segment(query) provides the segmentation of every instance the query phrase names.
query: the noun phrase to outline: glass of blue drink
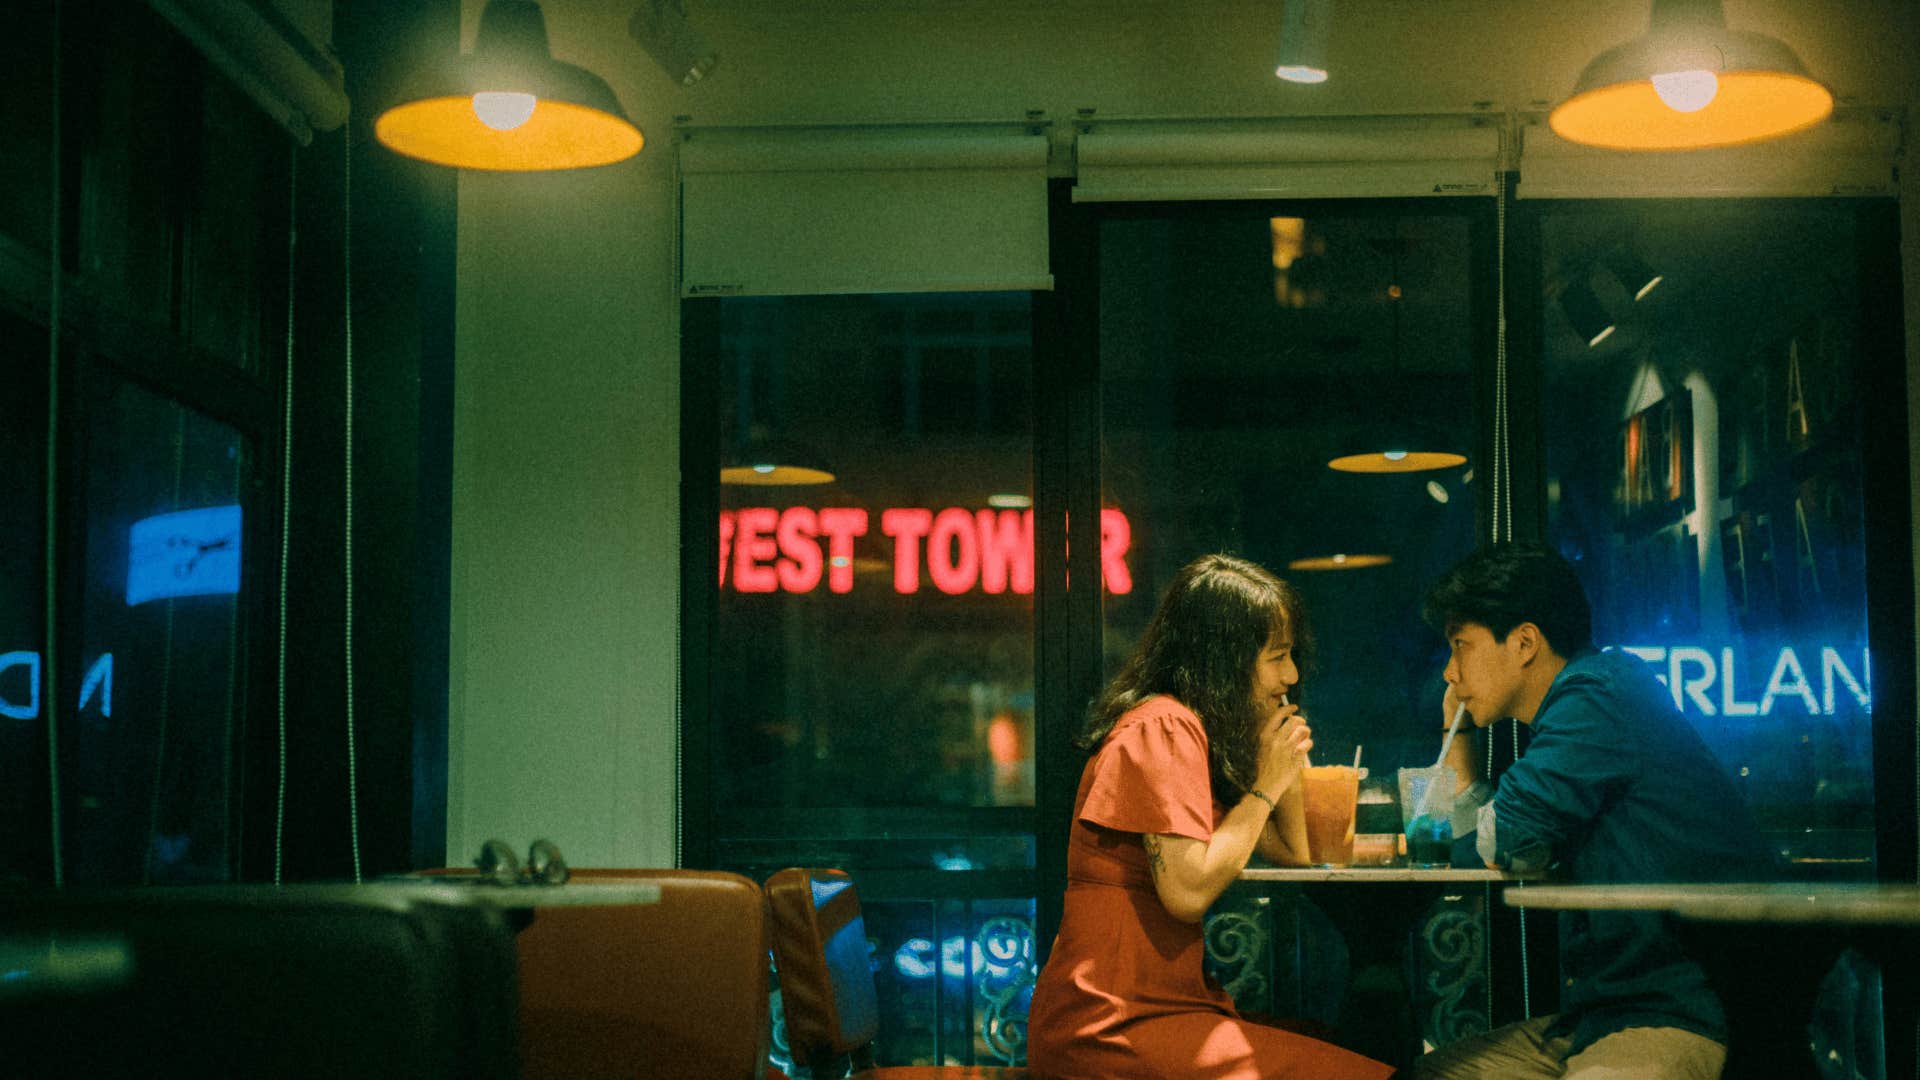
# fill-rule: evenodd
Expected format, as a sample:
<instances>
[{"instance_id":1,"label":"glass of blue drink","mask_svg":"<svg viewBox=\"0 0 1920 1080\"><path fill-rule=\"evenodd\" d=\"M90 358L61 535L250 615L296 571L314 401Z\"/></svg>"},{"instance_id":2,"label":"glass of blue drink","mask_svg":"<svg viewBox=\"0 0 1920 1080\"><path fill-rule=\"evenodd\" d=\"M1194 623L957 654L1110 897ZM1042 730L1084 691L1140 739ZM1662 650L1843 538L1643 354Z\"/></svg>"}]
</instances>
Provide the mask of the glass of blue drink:
<instances>
[{"instance_id":1,"label":"glass of blue drink","mask_svg":"<svg viewBox=\"0 0 1920 1080\"><path fill-rule=\"evenodd\" d=\"M1456 775L1449 766L1431 766L1398 769L1398 791L1408 863L1411 867L1429 869L1450 866L1453 837L1450 819Z\"/></svg>"}]
</instances>

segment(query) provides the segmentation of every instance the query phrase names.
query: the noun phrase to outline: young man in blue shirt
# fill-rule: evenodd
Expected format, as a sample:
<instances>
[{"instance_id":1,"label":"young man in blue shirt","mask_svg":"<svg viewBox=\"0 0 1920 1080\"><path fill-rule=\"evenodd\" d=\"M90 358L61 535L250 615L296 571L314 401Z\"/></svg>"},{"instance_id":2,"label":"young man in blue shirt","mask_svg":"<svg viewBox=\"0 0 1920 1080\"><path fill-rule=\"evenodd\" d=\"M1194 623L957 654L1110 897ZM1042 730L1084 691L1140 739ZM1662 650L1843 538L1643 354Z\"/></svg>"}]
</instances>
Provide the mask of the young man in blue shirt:
<instances>
[{"instance_id":1,"label":"young man in blue shirt","mask_svg":"<svg viewBox=\"0 0 1920 1080\"><path fill-rule=\"evenodd\" d=\"M1490 794L1465 739L1456 739L1448 756L1459 777L1455 827L1475 828L1475 847L1486 864L1522 873L1553 869L1558 877L1582 884L1763 880L1771 862L1743 801L1720 765L1643 661L1625 653L1594 651L1588 600L1570 565L1544 546L1507 544L1483 548L1457 565L1428 592L1423 615L1449 642L1444 714L1463 706L1477 727L1508 717L1530 725L1531 743ZM1560 915L1561 1011L1442 1047L1415 1064L1415 1077L1718 1078L1726 1059L1727 1016L1699 963L1684 950L1662 913L1627 911L1569 911Z\"/></svg>"}]
</instances>

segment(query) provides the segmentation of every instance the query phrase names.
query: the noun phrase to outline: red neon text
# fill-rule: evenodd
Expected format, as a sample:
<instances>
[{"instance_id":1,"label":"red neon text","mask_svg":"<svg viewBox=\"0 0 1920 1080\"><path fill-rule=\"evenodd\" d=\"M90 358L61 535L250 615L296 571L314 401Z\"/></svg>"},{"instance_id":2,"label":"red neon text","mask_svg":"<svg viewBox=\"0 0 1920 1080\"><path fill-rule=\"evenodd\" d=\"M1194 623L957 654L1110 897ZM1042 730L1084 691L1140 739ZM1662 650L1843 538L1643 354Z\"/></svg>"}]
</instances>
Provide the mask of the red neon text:
<instances>
[{"instance_id":1,"label":"red neon text","mask_svg":"<svg viewBox=\"0 0 1920 1080\"><path fill-rule=\"evenodd\" d=\"M898 594L916 594L926 579L941 593L958 595L970 592L1032 594L1034 586L1033 511L951 508L936 511L925 508L889 508L880 512L880 533L891 541L892 585ZM817 589L824 575L830 592L848 593L854 586L855 539L869 534L869 512L860 508L756 507L720 512L719 585L743 593L806 593ZM1105 588L1118 595L1130 592L1133 584L1126 557L1131 545L1130 523L1121 510L1109 508L1101 510L1101 567Z\"/></svg>"}]
</instances>

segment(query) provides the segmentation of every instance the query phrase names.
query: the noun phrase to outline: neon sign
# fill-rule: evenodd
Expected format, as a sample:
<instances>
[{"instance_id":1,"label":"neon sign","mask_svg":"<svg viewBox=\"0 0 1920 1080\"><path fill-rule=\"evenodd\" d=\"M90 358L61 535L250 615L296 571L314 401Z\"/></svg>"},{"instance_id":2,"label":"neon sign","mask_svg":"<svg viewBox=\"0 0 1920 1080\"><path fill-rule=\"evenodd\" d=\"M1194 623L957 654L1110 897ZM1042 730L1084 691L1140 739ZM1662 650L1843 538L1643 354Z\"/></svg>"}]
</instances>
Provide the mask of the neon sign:
<instances>
[{"instance_id":1,"label":"neon sign","mask_svg":"<svg viewBox=\"0 0 1920 1080\"><path fill-rule=\"evenodd\" d=\"M12 651L0 655L0 718L27 720L36 719L40 712L42 661L41 655L34 651ZM86 708L97 693L100 698L100 712L103 717L112 717L112 695L113 659L112 653L102 653L83 675L76 712ZM24 669L26 680L24 700L9 695L4 678L6 673L15 669Z\"/></svg>"},{"instance_id":2,"label":"neon sign","mask_svg":"<svg viewBox=\"0 0 1920 1080\"><path fill-rule=\"evenodd\" d=\"M879 513L880 534L889 540L893 591L905 595L919 593L924 578L942 593L1032 594L1034 586L1033 511L950 507L936 511L926 508L888 508ZM870 513L862 508L755 507L721 512L719 526L719 584L741 593L814 592L824 578L830 593L847 593L853 589L857 539L869 535ZM1128 594L1133 585L1126 557L1131 545L1131 524L1120 509L1101 510L1100 567L1107 591Z\"/></svg>"},{"instance_id":3,"label":"neon sign","mask_svg":"<svg viewBox=\"0 0 1920 1080\"><path fill-rule=\"evenodd\" d=\"M1657 678L1670 689L1676 708L1709 716L1769 716L1780 701L1796 702L1810 715L1834 715L1851 700L1864 712L1871 712L1871 681L1870 654L1863 648L1859 651L1858 675L1835 648L1823 646L1817 650L1817 681L1809 675L1809 668L1794 647L1782 647L1775 656L1759 697L1741 697L1735 648L1725 646L1716 651L1696 645L1620 646L1621 651L1634 655L1654 666Z\"/></svg>"},{"instance_id":4,"label":"neon sign","mask_svg":"<svg viewBox=\"0 0 1920 1080\"><path fill-rule=\"evenodd\" d=\"M126 602L130 607L150 600L200 595L234 594L239 590L241 563L241 506L235 504L186 510L152 516L135 522L130 528Z\"/></svg>"}]
</instances>

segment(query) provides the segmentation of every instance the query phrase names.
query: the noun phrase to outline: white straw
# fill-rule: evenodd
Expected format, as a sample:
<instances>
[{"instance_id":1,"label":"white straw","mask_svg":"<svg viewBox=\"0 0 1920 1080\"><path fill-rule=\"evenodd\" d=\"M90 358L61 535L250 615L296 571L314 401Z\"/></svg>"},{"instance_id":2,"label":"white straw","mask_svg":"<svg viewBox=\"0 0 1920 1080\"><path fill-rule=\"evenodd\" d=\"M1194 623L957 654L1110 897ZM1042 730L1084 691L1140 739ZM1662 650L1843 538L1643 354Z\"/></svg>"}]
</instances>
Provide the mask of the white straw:
<instances>
[{"instance_id":1,"label":"white straw","mask_svg":"<svg viewBox=\"0 0 1920 1080\"><path fill-rule=\"evenodd\" d=\"M1360 767L1363 745L1357 744L1354 758L1353 769L1357 772Z\"/></svg>"},{"instance_id":2,"label":"white straw","mask_svg":"<svg viewBox=\"0 0 1920 1080\"><path fill-rule=\"evenodd\" d=\"M1436 769L1445 763L1448 751L1466 711L1464 704L1460 704L1457 708L1445 735L1440 753L1434 765ZM1435 785L1435 778L1430 778L1423 787L1412 818L1419 818L1424 812Z\"/></svg>"}]
</instances>

